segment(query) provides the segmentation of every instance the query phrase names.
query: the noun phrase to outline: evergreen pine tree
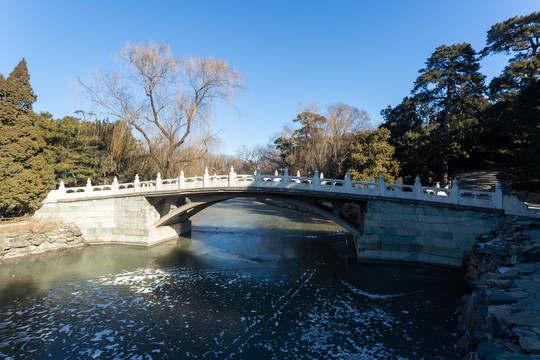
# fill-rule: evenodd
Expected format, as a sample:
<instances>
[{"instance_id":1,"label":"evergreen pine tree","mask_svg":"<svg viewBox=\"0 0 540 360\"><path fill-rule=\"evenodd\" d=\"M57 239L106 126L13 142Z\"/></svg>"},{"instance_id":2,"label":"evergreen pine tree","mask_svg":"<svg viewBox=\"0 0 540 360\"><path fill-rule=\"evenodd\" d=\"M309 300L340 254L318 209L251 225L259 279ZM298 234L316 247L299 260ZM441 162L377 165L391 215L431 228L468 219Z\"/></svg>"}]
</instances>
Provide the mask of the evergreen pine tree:
<instances>
[{"instance_id":1,"label":"evergreen pine tree","mask_svg":"<svg viewBox=\"0 0 540 360\"><path fill-rule=\"evenodd\" d=\"M32 111L32 105L35 101L36 97L29 82L30 78L24 58L6 79L0 75L0 216L18 216L33 212L39 206L41 198L46 194L49 175L49 169L43 151L45 143L35 125L38 116Z\"/></svg>"}]
</instances>

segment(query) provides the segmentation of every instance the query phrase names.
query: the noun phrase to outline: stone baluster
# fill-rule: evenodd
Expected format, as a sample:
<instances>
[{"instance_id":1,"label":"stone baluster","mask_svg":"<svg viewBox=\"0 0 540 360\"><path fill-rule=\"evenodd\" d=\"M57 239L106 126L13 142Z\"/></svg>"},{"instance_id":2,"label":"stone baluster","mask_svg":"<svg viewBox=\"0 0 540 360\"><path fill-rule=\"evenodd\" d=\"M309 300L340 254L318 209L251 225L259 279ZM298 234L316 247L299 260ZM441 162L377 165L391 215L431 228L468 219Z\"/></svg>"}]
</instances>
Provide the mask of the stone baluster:
<instances>
[{"instance_id":1,"label":"stone baluster","mask_svg":"<svg viewBox=\"0 0 540 360\"><path fill-rule=\"evenodd\" d=\"M119 185L117 177L115 176L113 180L112 189L114 195L116 195L118 193L119 189Z\"/></svg>"},{"instance_id":2,"label":"stone baluster","mask_svg":"<svg viewBox=\"0 0 540 360\"><path fill-rule=\"evenodd\" d=\"M345 182L344 187L345 187L345 191L348 192L352 190L352 184L351 179L350 172L349 169L345 175L345 179L344 177Z\"/></svg>"},{"instance_id":3,"label":"stone baluster","mask_svg":"<svg viewBox=\"0 0 540 360\"><path fill-rule=\"evenodd\" d=\"M208 168L205 168L204 174L203 177L203 188L205 188L209 186L209 175Z\"/></svg>"},{"instance_id":4,"label":"stone baluster","mask_svg":"<svg viewBox=\"0 0 540 360\"><path fill-rule=\"evenodd\" d=\"M374 190L375 189L374 180L373 176L370 176L369 183L371 184L368 184L368 189Z\"/></svg>"},{"instance_id":5,"label":"stone baluster","mask_svg":"<svg viewBox=\"0 0 540 360\"><path fill-rule=\"evenodd\" d=\"M457 179L455 179L452 181L451 194L450 192L451 203L455 204L459 204L460 199L459 188L459 183Z\"/></svg>"},{"instance_id":6,"label":"stone baluster","mask_svg":"<svg viewBox=\"0 0 540 360\"><path fill-rule=\"evenodd\" d=\"M183 189L184 187L185 180L184 171L182 170L181 169L180 174L178 178L178 181L177 186L178 184L178 189Z\"/></svg>"},{"instance_id":7,"label":"stone baluster","mask_svg":"<svg viewBox=\"0 0 540 360\"><path fill-rule=\"evenodd\" d=\"M382 196L386 196L386 186L384 178L384 174L383 176L382 172L379 178L379 187L378 185L379 191L379 195Z\"/></svg>"},{"instance_id":8,"label":"stone baluster","mask_svg":"<svg viewBox=\"0 0 540 360\"><path fill-rule=\"evenodd\" d=\"M66 193L65 185L62 179L61 181L58 189L58 193L62 195L65 195Z\"/></svg>"},{"instance_id":9,"label":"stone baluster","mask_svg":"<svg viewBox=\"0 0 540 360\"><path fill-rule=\"evenodd\" d=\"M91 185L91 180L88 178L86 185L86 187L85 192L87 196L91 196L93 192L92 183Z\"/></svg>"},{"instance_id":10,"label":"stone baluster","mask_svg":"<svg viewBox=\"0 0 540 360\"><path fill-rule=\"evenodd\" d=\"M228 186L230 187L234 187L236 184L236 175L234 171L234 169L231 165L230 171L228 177ZM260 172L260 169L257 170Z\"/></svg>"},{"instance_id":11,"label":"stone baluster","mask_svg":"<svg viewBox=\"0 0 540 360\"><path fill-rule=\"evenodd\" d=\"M498 180L495 187L494 201L494 205L496 209L503 209L503 198L502 185Z\"/></svg>"},{"instance_id":12,"label":"stone baluster","mask_svg":"<svg viewBox=\"0 0 540 360\"><path fill-rule=\"evenodd\" d=\"M286 168L284 169L283 182L285 186L289 184L290 182L290 180L288 168Z\"/></svg>"},{"instance_id":13,"label":"stone baluster","mask_svg":"<svg viewBox=\"0 0 540 360\"><path fill-rule=\"evenodd\" d=\"M319 176L320 179L323 179L324 177L323 173L321 172Z\"/></svg>"},{"instance_id":14,"label":"stone baluster","mask_svg":"<svg viewBox=\"0 0 540 360\"><path fill-rule=\"evenodd\" d=\"M320 186L320 182L319 171L318 169L315 169L313 179L313 188L317 190Z\"/></svg>"},{"instance_id":15,"label":"stone baluster","mask_svg":"<svg viewBox=\"0 0 540 360\"><path fill-rule=\"evenodd\" d=\"M273 182L278 182L281 180L277 177L279 176L278 170L275 170L274 176L275 176L273 180Z\"/></svg>"},{"instance_id":16,"label":"stone baluster","mask_svg":"<svg viewBox=\"0 0 540 360\"><path fill-rule=\"evenodd\" d=\"M137 192L139 190L140 186L140 182L138 174L135 175L134 184L134 192Z\"/></svg>"},{"instance_id":17,"label":"stone baluster","mask_svg":"<svg viewBox=\"0 0 540 360\"><path fill-rule=\"evenodd\" d=\"M255 169L254 182L255 184L259 183L261 180L261 170L258 166L256 170Z\"/></svg>"},{"instance_id":18,"label":"stone baluster","mask_svg":"<svg viewBox=\"0 0 540 360\"><path fill-rule=\"evenodd\" d=\"M414 188L414 192L416 200L417 199L421 199L422 191L422 186L420 177L417 175L415 179Z\"/></svg>"},{"instance_id":19,"label":"stone baluster","mask_svg":"<svg viewBox=\"0 0 540 360\"><path fill-rule=\"evenodd\" d=\"M299 178L301 177L300 172L298 169L296 177L297 175L298 179L296 179L296 183L301 183L301 180Z\"/></svg>"},{"instance_id":20,"label":"stone baluster","mask_svg":"<svg viewBox=\"0 0 540 360\"><path fill-rule=\"evenodd\" d=\"M162 184L162 180L160 172L158 172L157 175L155 182L155 190L157 191L161 190Z\"/></svg>"}]
</instances>

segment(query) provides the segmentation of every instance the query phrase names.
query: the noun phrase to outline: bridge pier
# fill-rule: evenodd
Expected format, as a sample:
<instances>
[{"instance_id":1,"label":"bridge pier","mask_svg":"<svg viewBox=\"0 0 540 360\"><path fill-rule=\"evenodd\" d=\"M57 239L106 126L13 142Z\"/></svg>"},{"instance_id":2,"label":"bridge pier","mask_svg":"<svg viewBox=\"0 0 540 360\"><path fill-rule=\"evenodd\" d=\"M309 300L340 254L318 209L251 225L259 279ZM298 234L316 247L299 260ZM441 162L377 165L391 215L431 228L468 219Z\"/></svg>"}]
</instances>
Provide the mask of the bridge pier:
<instances>
[{"instance_id":1,"label":"bridge pier","mask_svg":"<svg viewBox=\"0 0 540 360\"><path fill-rule=\"evenodd\" d=\"M181 234L191 230L191 221L187 220L173 223L158 227L154 225L161 215L159 209L144 196L134 196L122 198L115 197L76 201L50 203L46 203L35 213L34 218L40 221L62 223L74 223L78 225L86 242L90 244L122 244L148 246L177 237ZM163 207L172 205L163 203Z\"/></svg>"}]
</instances>

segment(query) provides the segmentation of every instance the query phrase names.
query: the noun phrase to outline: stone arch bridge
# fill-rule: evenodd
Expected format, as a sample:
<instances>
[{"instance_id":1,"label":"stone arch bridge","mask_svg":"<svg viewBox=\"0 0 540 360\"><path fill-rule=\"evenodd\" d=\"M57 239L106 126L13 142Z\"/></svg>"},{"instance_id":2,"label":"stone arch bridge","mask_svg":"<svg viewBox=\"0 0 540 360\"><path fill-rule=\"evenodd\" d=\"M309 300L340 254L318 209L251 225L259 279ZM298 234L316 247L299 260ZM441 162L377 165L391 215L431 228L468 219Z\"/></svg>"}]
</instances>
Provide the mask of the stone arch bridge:
<instances>
[{"instance_id":1,"label":"stone arch bridge","mask_svg":"<svg viewBox=\"0 0 540 360\"><path fill-rule=\"evenodd\" d=\"M282 174L262 175L258 169L254 175L237 175L232 168L228 175L210 175L206 169L204 176L185 178L183 172L176 179L161 179L159 173L155 180L140 182L137 176L133 182L120 184L115 179L112 185L93 186L89 179L85 187L66 188L62 182L58 189L50 192L34 218L42 221L75 222L80 228L87 242L150 245L173 238L190 230L190 217L209 206L227 200L239 197L279 200L308 210L337 223L354 236L358 258L377 260L396 260L459 267L478 235L489 232L508 215L538 217L537 213L515 197L504 195L498 183L494 192L460 190L456 180L451 188L424 187L417 176L415 185L393 184L386 183L382 174L378 181L363 182L351 180L348 173L344 179L327 179L316 170L313 177L291 176L286 169Z\"/></svg>"}]
</instances>

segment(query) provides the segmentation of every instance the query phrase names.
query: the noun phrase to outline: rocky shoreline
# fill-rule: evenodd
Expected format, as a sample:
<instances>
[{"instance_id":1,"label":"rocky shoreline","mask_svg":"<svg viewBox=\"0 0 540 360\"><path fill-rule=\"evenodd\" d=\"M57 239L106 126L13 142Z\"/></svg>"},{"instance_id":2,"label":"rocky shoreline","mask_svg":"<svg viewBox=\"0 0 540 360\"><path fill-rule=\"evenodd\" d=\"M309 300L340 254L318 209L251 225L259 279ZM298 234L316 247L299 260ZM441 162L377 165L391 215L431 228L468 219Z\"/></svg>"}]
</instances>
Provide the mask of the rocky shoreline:
<instances>
[{"instance_id":1,"label":"rocky shoreline","mask_svg":"<svg viewBox=\"0 0 540 360\"><path fill-rule=\"evenodd\" d=\"M457 345L458 352L468 360L503 360L540 359L540 220L531 220L515 219L488 235L481 236L478 243L469 252L466 279L472 287L472 294L464 296L462 305L458 311L458 318L462 335Z\"/></svg>"},{"instance_id":2,"label":"rocky shoreline","mask_svg":"<svg viewBox=\"0 0 540 360\"><path fill-rule=\"evenodd\" d=\"M3 225L0 231L0 262L6 259L41 253L50 251L83 246L85 242L81 232L77 225L73 224L63 224L59 225L53 224L45 224L33 222L14 224L10 226Z\"/></svg>"}]
</instances>

